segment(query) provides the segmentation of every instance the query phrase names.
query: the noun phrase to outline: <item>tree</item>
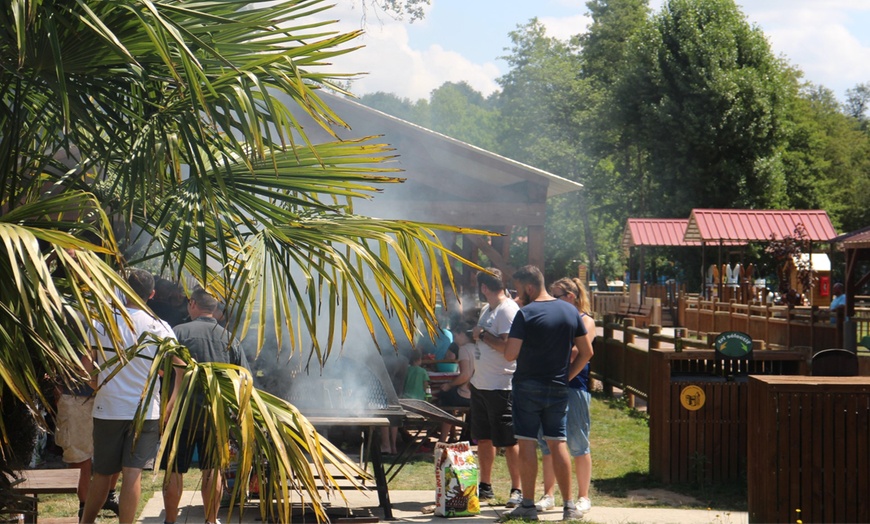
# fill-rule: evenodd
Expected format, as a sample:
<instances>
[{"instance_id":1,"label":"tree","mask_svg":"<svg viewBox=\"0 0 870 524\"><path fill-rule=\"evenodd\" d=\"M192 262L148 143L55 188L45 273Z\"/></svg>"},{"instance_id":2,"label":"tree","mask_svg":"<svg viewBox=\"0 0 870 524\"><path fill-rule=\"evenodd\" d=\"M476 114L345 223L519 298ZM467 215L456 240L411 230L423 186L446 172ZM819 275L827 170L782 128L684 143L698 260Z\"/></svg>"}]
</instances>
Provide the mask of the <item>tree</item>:
<instances>
[{"instance_id":1,"label":"tree","mask_svg":"<svg viewBox=\"0 0 870 524\"><path fill-rule=\"evenodd\" d=\"M620 108L621 123L646 157L650 175L649 196L656 195L648 207L655 216L687 216L692 207L765 207L782 205L786 199L782 168L778 155L783 115L787 102L787 77L783 63L774 56L762 32L749 24L732 0L668 0L650 25L635 37L628 71L620 80L616 102Z\"/></svg>"},{"instance_id":2,"label":"tree","mask_svg":"<svg viewBox=\"0 0 870 524\"><path fill-rule=\"evenodd\" d=\"M847 97L844 107L845 113L858 121L863 130L867 132L868 124L868 108L870 108L870 83L863 83L855 86L854 88L848 89L846 93Z\"/></svg>"},{"instance_id":3,"label":"tree","mask_svg":"<svg viewBox=\"0 0 870 524\"><path fill-rule=\"evenodd\" d=\"M0 98L0 239L0 327L0 398L25 406L39 424L39 404L47 404L38 380L45 373L69 384L86 380L78 355L87 350L88 325L97 320L107 325L118 303L116 288L130 292L117 270L129 265L148 264L177 278L188 275L229 302L229 312L242 335L252 324L260 342L269 327L280 337L289 332L298 351L303 332L317 360L344 341L349 308L356 302L370 330L393 311L403 335L410 338L418 315L430 330L434 325L436 296L444 290L438 266L454 255L443 249L434 233L457 228L373 219L353 214L353 200L370 197L379 185L399 182L382 163L392 157L387 146L364 140L312 144L296 121L301 112L325 128L342 121L318 96L318 89L334 87L350 75L322 70L329 57L348 52L357 33L335 34L306 19L321 1L205 2L122 0L112 2L45 0L38 2L9 2L0 7ZM352 477L360 471L285 401L253 389L250 374L234 366L198 364L180 347L162 340L161 354L177 354L186 360L184 405L201 389L215 409L210 420L221 467L229 460L228 435L238 440L240 476L267 460L269 469L256 468L263 484L285 495L276 518L289 520L289 490L307 490L323 518L313 473L303 469L310 459L321 473L330 461ZM3 413L0 423L4 451L8 451L9 429L25 422ZM268 309L280 320L268 327L264 318L252 320L252 311ZM260 511L270 515L275 509L268 503ZM158 381L154 365L151 392Z\"/></svg>"},{"instance_id":4,"label":"tree","mask_svg":"<svg viewBox=\"0 0 870 524\"><path fill-rule=\"evenodd\" d=\"M496 112L480 93L464 82L456 83L446 82L432 92L429 103L430 111L431 129L451 137L488 150L496 149L495 124Z\"/></svg>"}]
</instances>

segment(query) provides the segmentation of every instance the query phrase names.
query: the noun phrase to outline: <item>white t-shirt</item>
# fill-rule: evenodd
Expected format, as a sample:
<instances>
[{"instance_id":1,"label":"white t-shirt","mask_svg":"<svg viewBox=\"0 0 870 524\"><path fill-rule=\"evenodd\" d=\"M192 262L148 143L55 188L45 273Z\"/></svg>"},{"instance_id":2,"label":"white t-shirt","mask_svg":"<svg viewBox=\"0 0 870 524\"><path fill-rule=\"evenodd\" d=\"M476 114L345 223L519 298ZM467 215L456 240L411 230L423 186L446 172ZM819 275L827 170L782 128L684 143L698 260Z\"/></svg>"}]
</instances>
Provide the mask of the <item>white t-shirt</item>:
<instances>
[{"instance_id":1,"label":"white t-shirt","mask_svg":"<svg viewBox=\"0 0 870 524\"><path fill-rule=\"evenodd\" d=\"M96 393L93 412L94 418L109 420L133 420L148 377L157 348L154 344L146 344L140 351L139 356L131 360L110 381L102 383L112 372L118 364L100 370L98 383L103 386ZM127 309L128 314L132 320L133 330L128 326L126 322L118 313L114 317L125 349L138 343L139 336L144 333L151 333L156 338L169 338L176 340L172 329L166 322L152 317L144 311L137 309ZM107 336L103 325L95 323L94 328L98 342L105 350L107 358L112 358L114 349L111 341ZM159 407L160 403L159 384L154 390L145 420L159 420ZM102 360L98 351L96 361Z\"/></svg>"},{"instance_id":2,"label":"white t-shirt","mask_svg":"<svg viewBox=\"0 0 870 524\"><path fill-rule=\"evenodd\" d=\"M478 341L475 353L475 372L470 383L478 390L510 390L513 373L516 369L516 362L506 360L503 355L483 341ZM506 297L491 311L489 304L484 306L479 317L478 325L492 335L498 336L509 333L514 318L520 308L514 300Z\"/></svg>"}]
</instances>

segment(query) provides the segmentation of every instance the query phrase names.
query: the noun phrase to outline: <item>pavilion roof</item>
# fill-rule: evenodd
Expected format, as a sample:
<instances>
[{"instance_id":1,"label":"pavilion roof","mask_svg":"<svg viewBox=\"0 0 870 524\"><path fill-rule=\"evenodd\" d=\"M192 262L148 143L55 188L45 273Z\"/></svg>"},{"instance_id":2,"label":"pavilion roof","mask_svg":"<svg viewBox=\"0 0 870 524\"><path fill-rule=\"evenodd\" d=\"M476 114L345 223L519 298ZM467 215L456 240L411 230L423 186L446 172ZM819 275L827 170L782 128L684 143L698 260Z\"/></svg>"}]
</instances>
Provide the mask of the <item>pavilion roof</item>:
<instances>
[{"instance_id":1,"label":"pavilion roof","mask_svg":"<svg viewBox=\"0 0 870 524\"><path fill-rule=\"evenodd\" d=\"M776 239L794 235L795 228L799 223L804 226L809 240L827 242L836 237L837 234L826 212L822 210L750 210L728 209L693 209L688 220L684 240L697 242L714 243L733 241L748 242L761 241L770 241L772 234Z\"/></svg>"},{"instance_id":2,"label":"pavilion roof","mask_svg":"<svg viewBox=\"0 0 870 524\"><path fill-rule=\"evenodd\" d=\"M870 247L870 226L864 228L843 234L831 240L832 243L843 244L844 247L851 248L865 248Z\"/></svg>"}]
</instances>

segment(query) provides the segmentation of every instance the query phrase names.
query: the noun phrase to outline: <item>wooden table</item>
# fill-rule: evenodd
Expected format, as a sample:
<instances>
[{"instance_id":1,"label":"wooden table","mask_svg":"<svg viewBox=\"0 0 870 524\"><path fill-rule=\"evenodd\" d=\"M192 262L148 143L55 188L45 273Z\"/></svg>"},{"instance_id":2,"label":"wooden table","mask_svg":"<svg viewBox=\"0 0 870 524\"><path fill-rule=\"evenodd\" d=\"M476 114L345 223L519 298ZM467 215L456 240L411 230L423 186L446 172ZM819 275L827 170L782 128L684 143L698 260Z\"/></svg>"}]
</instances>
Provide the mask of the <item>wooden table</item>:
<instances>
[{"instance_id":1,"label":"wooden table","mask_svg":"<svg viewBox=\"0 0 870 524\"><path fill-rule=\"evenodd\" d=\"M33 495L31 502L31 510L25 513L25 522L37 523L38 509L38 494L77 493L80 470L76 468L68 469L36 469L17 471L16 476L20 481L13 480L12 492L19 494Z\"/></svg>"}]
</instances>

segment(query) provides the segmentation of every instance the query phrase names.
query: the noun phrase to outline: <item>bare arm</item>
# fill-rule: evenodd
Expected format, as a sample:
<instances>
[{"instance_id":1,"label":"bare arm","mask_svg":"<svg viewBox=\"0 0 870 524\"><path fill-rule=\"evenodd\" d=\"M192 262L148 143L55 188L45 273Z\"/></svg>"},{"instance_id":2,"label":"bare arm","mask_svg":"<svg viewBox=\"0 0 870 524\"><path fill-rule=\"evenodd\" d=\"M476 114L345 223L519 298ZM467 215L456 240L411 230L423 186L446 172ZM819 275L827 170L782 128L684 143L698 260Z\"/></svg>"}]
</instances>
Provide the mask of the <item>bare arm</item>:
<instances>
[{"instance_id":1,"label":"bare arm","mask_svg":"<svg viewBox=\"0 0 870 524\"><path fill-rule=\"evenodd\" d=\"M522 345L522 339L512 338L508 338L506 342L506 346L504 352L504 356L506 360L511 361L516 360L520 352Z\"/></svg>"},{"instance_id":2,"label":"bare arm","mask_svg":"<svg viewBox=\"0 0 870 524\"><path fill-rule=\"evenodd\" d=\"M485 330L480 326L476 326L473 331L473 336L474 340L482 342L486 344L496 351L496 352L504 354L506 349L508 334L506 333L498 335L495 335Z\"/></svg>"},{"instance_id":3,"label":"bare arm","mask_svg":"<svg viewBox=\"0 0 870 524\"><path fill-rule=\"evenodd\" d=\"M571 363L568 376L569 380L572 379L580 373L593 356L593 350L590 338L586 335L575 338L575 345L578 352L576 358Z\"/></svg>"},{"instance_id":4,"label":"bare arm","mask_svg":"<svg viewBox=\"0 0 870 524\"><path fill-rule=\"evenodd\" d=\"M459 369L459 374L451 382L443 384L441 388L444 392L454 387L460 386L466 383L471 379L473 368L468 360L463 359L458 361Z\"/></svg>"}]
</instances>

